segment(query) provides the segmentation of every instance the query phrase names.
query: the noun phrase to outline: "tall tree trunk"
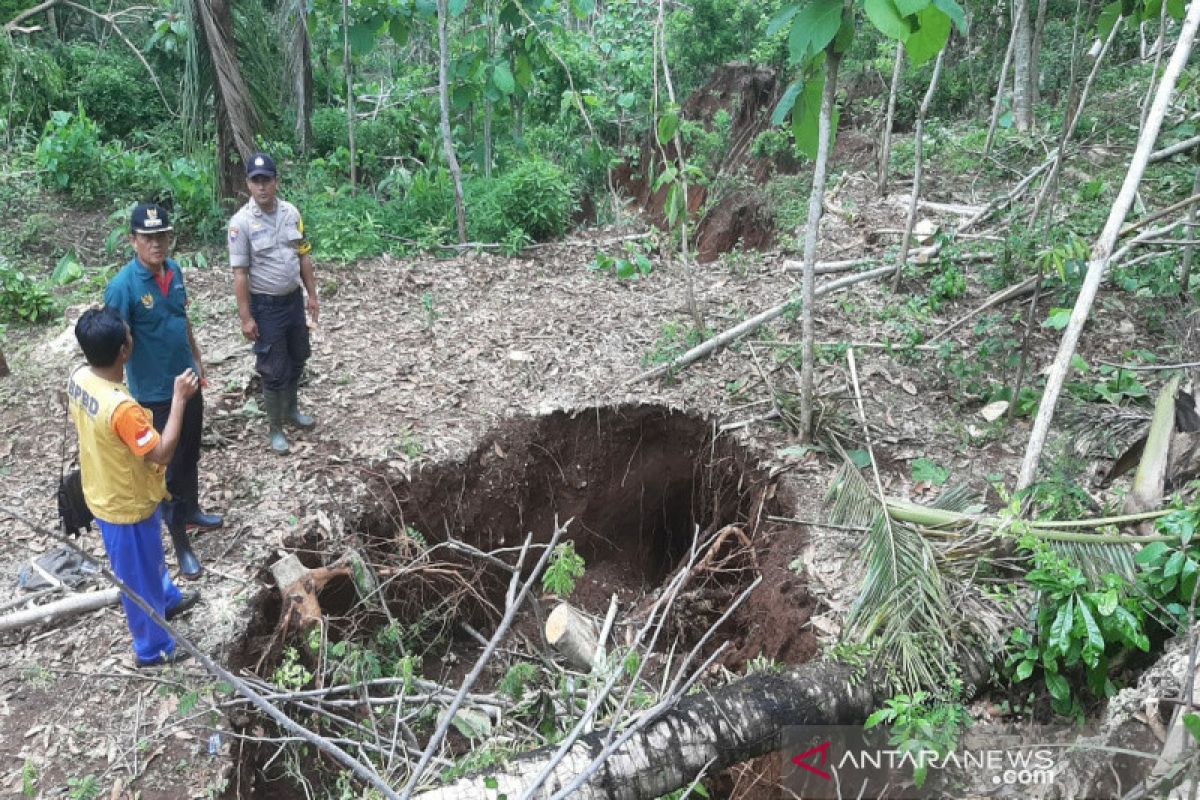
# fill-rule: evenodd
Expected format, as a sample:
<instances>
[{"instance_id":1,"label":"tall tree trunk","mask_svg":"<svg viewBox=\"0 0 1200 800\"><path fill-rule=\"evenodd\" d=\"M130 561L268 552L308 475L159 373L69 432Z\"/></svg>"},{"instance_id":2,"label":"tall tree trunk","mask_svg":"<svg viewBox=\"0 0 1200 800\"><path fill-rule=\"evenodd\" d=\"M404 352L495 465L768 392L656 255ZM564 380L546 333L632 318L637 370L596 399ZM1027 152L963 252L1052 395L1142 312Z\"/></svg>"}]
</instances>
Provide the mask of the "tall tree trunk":
<instances>
[{"instance_id":1,"label":"tall tree trunk","mask_svg":"<svg viewBox=\"0 0 1200 800\"><path fill-rule=\"evenodd\" d=\"M1070 362L1111 258L1112 250L1136 194L1137 189L1148 162L1177 81L1191 52L1200 20L1200 0L1191 1L1173 54L1160 83L1151 110L1141 131L1126 177L1101 234L1093 247L1086 275L1050 371L1017 481L1017 490L1024 489L1033 483L1060 392L1070 369Z\"/></svg>"},{"instance_id":2,"label":"tall tree trunk","mask_svg":"<svg viewBox=\"0 0 1200 800\"><path fill-rule=\"evenodd\" d=\"M1066 122L1048 174L1043 182L1027 224L1032 227L1048 198L1052 199L1057 187L1059 173L1066 157L1066 149L1074 134L1092 87L1101 65L1122 23L1122 18L1118 17L1095 60L1093 67L1086 79L1073 110L1070 106L1070 95L1068 98Z\"/></svg>"},{"instance_id":3,"label":"tall tree trunk","mask_svg":"<svg viewBox=\"0 0 1200 800\"><path fill-rule=\"evenodd\" d=\"M1032 36L1028 5L1028 0L1016 0L1013 9L1013 33L1014 41L1013 64L1014 81L1013 88L1013 109L1015 125L1020 132L1029 131L1033 125L1033 112L1031 90L1032 71L1031 58Z\"/></svg>"},{"instance_id":4,"label":"tall tree trunk","mask_svg":"<svg viewBox=\"0 0 1200 800\"><path fill-rule=\"evenodd\" d=\"M345 73L346 93L346 113L350 160L350 179L352 196L356 194L357 180L357 154L355 130L355 108L352 52L349 37L349 8L350 0L342 0L343 64Z\"/></svg>"},{"instance_id":5,"label":"tall tree trunk","mask_svg":"<svg viewBox=\"0 0 1200 800\"><path fill-rule=\"evenodd\" d=\"M928 87L918 111L915 130L915 156L914 175L910 200L895 273L891 288L893 294L898 292L904 265L907 259L917 212L923 172L923 127L925 118L937 87L942 69L946 47L942 48L936 59L933 72Z\"/></svg>"},{"instance_id":6,"label":"tall tree trunk","mask_svg":"<svg viewBox=\"0 0 1200 800\"><path fill-rule=\"evenodd\" d=\"M1007 85L1008 72L1012 61L1016 42L1016 36L1010 34L1009 40L1001 68L986 139L984 153L985 161L990 155L994 141L994 137L1000 116L1000 112Z\"/></svg>"},{"instance_id":7,"label":"tall tree trunk","mask_svg":"<svg viewBox=\"0 0 1200 800\"><path fill-rule=\"evenodd\" d=\"M439 91L441 126L444 152L454 185L455 205L458 239L460 244L465 244L467 240L464 199L463 195L461 171L453 143L449 112L449 90L448 67L449 63L448 26L448 0L437 0L439 51Z\"/></svg>"},{"instance_id":8,"label":"tall tree trunk","mask_svg":"<svg viewBox=\"0 0 1200 800\"><path fill-rule=\"evenodd\" d=\"M216 106L218 126L217 151L220 191L222 197L232 198L244 191L243 173L231 156L235 150L243 164L256 149L257 116L237 58L231 5L226 0L196 0L196 12L203 25L205 40L216 77Z\"/></svg>"},{"instance_id":9,"label":"tall tree trunk","mask_svg":"<svg viewBox=\"0 0 1200 800\"><path fill-rule=\"evenodd\" d=\"M295 132L301 153L307 153L312 145L313 82L312 61L312 45L307 26L307 16L302 5L293 9L288 23L291 27L291 46L287 55L291 88L296 112Z\"/></svg>"},{"instance_id":10,"label":"tall tree trunk","mask_svg":"<svg viewBox=\"0 0 1200 800\"><path fill-rule=\"evenodd\" d=\"M877 183L879 197L886 197L888 181L892 131L893 131L895 105L902 72L902 67L904 59L904 47L902 42L896 42L896 51L890 87L880 152Z\"/></svg>"},{"instance_id":11,"label":"tall tree trunk","mask_svg":"<svg viewBox=\"0 0 1200 800\"><path fill-rule=\"evenodd\" d=\"M1190 281L1195 249L1192 243L1196 231L1197 213L1197 203L1189 204L1188 212L1186 234L1188 240L1183 254L1179 286L1180 295L1186 295L1190 288ZM1194 176L1192 196L1200 195L1200 166L1197 166ZM1200 147L1195 151L1197 159L1200 159Z\"/></svg>"},{"instance_id":12,"label":"tall tree trunk","mask_svg":"<svg viewBox=\"0 0 1200 800\"><path fill-rule=\"evenodd\" d=\"M836 50L836 45L832 44L826 50L826 73L819 118L818 137L818 150L815 165L806 226L802 284L802 361L800 381L800 438L803 443L812 441L813 434L814 338L815 266L826 179L833 135L833 115L836 96L838 71L842 56ZM851 0L847 0L844 15L849 9Z\"/></svg>"},{"instance_id":13,"label":"tall tree trunk","mask_svg":"<svg viewBox=\"0 0 1200 800\"><path fill-rule=\"evenodd\" d=\"M4 352L0 351L0 377L4 377L10 374L10 371L3 353Z\"/></svg>"},{"instance_id":14,"label":"tall tree trunk","mask_svg":"<svg viewBox=\"0 0 1200 800\"><path fill-rule=\"evenodd\" d=\"M1043 39L1049 0L1039 0L1036 21L1033 28L1031 45L1030 66L1030 86L1031 110L1036 109L1040 101L1040 54Z\"/></svg>"},{"instance_id":15,"label":"tall tree trunk","mask_svg":"<svg viewBox=\"0 0 1200 800\"><path fill-rule=\"evenodd\" d=\"M785 726L861 724L872 710L878 688L871 685L870 677L855 680L852 669L836 662L810 662L781 674L759 673L713 691L688 696L621 744L587 780L568 795L574 800L649 800L688 785L703 770L712 775L734 764L779 750L782 730ZM555 754L553 745L519 757L504 766L417 796L418 800L473 800L504 795L513 800L532 790L533 779ZM604 747L608 731L598 731L581 738L555 768L536 797L548 798L567 789L576 777L585 774Z\"/></svg>"}]
</instances>

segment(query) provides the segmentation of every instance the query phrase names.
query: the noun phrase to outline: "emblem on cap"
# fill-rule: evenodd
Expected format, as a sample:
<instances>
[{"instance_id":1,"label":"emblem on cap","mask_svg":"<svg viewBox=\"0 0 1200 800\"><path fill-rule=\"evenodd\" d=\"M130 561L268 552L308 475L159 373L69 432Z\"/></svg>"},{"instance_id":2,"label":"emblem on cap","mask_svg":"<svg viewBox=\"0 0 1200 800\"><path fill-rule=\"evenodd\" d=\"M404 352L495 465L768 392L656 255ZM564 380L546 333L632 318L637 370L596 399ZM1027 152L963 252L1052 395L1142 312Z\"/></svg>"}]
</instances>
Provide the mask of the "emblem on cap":
<instances>
[{"instance_id":1,"label":"emblem on cap","mask_svg":"<svg viewBox=\"0 0 1200 800\"><path fill-rule=\"evenodd\" d=\"M264 161L262 157L260 156L255 159L255 166L264 166Z\"/></svg>"}]
</instances>

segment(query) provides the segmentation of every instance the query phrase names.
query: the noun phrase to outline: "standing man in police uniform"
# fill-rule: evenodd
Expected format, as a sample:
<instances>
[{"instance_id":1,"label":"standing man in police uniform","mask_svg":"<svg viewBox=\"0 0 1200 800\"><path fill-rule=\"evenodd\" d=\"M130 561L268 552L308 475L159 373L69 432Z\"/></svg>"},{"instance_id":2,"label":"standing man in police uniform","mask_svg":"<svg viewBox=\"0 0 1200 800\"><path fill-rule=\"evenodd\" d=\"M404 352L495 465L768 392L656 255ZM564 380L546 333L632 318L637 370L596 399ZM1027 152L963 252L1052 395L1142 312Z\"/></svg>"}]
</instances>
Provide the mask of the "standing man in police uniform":
<instances>
[{"instance_id":1,"label":"standing man in police uniform","mask_svg":"<svg viewBox=\"0 0 1200 800\"><path fill-rule=\"evenodd\" d=\"M311 352L305 307L315 325L319 320L319 309L310 244L305 236L302 218L295 206L277 197L278 179L276 164L267 153L256 153L247 161L246 176L250 199L231 219L228 232L228 249L243 336L254 343L256 367L263 383L264 405L270 425L270 447L275 453L287 454L291 447L282 429L285 422L305 430L314 427L314 418L298 410L298 383L305 363Z\"/></svg>"},{"instance_id":2,"label":"standing man in police uniform","mask_svg":"<svg viewBox=\"0 0 1200 800\"><path fill-rule=\"evenodd\" d=\"M191 368L203 384L204 377L202 356L186 311L188 296L179 264L169 257L173 229L166 210L155 204L138 204L131 214L131 241L136 255L111 281L105 291L105 305L115 310L130 327L134 346L125 368L128 386L135 400L152 414L154 426L161 434L170 417L175 377ZM223 524L222 516L203 513L199 504L198 471L203 423L203 397L199 390L186 401L179 443L167 468L166 483L171 498L163 501L163 515L172 539L181 573L186 577L196 578L203 570L191 546L186 526L217 528Z\"/></svg>"}]
</instances>

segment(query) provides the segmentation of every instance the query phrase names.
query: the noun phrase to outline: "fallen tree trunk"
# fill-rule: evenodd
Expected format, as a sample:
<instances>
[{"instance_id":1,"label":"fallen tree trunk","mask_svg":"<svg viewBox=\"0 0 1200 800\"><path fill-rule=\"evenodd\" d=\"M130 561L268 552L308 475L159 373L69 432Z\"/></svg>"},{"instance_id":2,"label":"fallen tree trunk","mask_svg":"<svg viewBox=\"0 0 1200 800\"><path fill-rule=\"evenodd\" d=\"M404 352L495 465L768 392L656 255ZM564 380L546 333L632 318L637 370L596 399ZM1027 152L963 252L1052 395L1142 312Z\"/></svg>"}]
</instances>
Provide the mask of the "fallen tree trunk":
<instances>
[{"instance_id":1,"label":"fallen tree trunk","mask_svg":"<svg viewBox=\"0 0 1200 800\"><path fill-rule=\"evenodd\" d=\"M869 680L854 680L853 668L837 662L810 662L780 674L759 673L711 692L688 696L621 745L591 775L587 782L570 795L575 800L640 800L654 798L688 785L702 770L711 775L730 766L780 749L782 729L787 726L861 724L874 707L875 689ZM503 795L514 799L529 790L533 778L554 755L554 746L530 752L509 763L502 771L487 771L417 796L421 800L475 800ZM592 760L603 748L608 731L598 731L580 739L533 797L547 799L593 767Z\"/></svg>"},{"instance_id":2,"label":"fallen tree trunk","mask_svg":"<svg viewBox=\"0 0 1200 800\"><path fill-rule=\"evenodd\" d=\"M32 625L53 623L63 619L85 613L116 604L120 596L120 591L116 588L105 590L73 595L51 603L19 611L0 618L0 633Z\"/></svg>"},{"instance_id":3,"label":"fallen tree trunk","mask_svg":"<svg viewBox=\"0 0 1200 800\"><path fill-rule=\"evenodd\" d=\"M789 301L768 309L686 352L669 363L642 373L626 381L624 385L631 385L662 376L698 361L776 318L782 315L794 301ZM896 265L882 267L835 280L814 289L814 297L819 297L861 282L886 276L895 271Z\"/></svg>"}]
</instances>

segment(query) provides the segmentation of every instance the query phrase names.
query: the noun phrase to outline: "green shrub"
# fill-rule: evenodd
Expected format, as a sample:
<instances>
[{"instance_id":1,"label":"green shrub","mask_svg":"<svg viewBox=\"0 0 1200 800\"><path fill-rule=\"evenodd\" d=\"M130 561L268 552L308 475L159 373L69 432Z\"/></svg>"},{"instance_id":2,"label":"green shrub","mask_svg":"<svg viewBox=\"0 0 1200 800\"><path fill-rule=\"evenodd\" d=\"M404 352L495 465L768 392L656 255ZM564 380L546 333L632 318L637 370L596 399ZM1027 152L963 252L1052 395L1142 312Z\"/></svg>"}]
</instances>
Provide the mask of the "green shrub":
<instances>
[{"instance_id":1,"label":"green shrub","mask_svg":"<svg viewBox=\"0 0 1200 800\"><path fill-rule=\"evenodd\" d=\"M48 51L35 47L28 47L15 41L9 36L0 36L0 83L4 88L3 116L10 129L28 127L38 131L48 118L51 110L63 104L67 89L67 76L63 67Z\"/></svg>"},{"instance_id":2,"label":"green shrub","mask_svg":"<svg viewBox=\"0 0 1200 800\"><path fill-rule=\"evenodd\" d=\"M179 157L159 167L158 177L161 185L160 192L171 197L178 221L175 226L186 225L190 233L201 238L207 238L221 230L225 223L225 216L216 199L215 172L210 159L205 158L201 160Z\"/></svg>"},{"instance_id":3,"label":"green shrub","mask_svg":"<svg viewBox=\"0 0 1200 800\"><path fill-rule=\"evenodd\" d=\"M344 109L325 107L314 110L311 121L312 129L312 148L314 155L325 156L334 153L339 146L348 147L349 142Z\"/></svg>"},{"instance_id":4,"label":"green shrub","mask_svg":"<svg viewBox=\"0 0 1200 800\"><path fill-rule=\"evenodd\" d=\"M76 113L55 110L46 124L43 136L36 149L36 159L39 167L45 171L50 188L67 192L77 200L85 201L93 198L98 191L105 188L108 180L110 163L100 138L99 128L80 106Z\"/></svg>"},{"instance_id":5,"label":"green shrub","mask_svg":"<svg viewBox=\"0 0 1200 800\"><path fill-rule=\"evenodd\" d=\"M542 241L562 235L566 230L577 207L575 183L562 167L539 158L523 162L497 179L494 194L503 229L493 231L492 241L504 240L511 230L520 229L534 241Z\"/></svg>"},{"instance_id":6,"label":"green shrub","mask_svg":"<svg viewBox=\"0 0 1200 800\"><path fill-rule=\"evenodd\" d=\"M54 310L53 298L44 283L35 280L4 260L0 258L0 320L36 322L50 316Z\"/></svg>"},{"instance_id":7,"label":"green shrub","mask_svg":"<svg viewBox=\"0 0 1200 800\"><path fill-rule=\"evenodd\" d=\"M124 138L165 116L166 112L160 94L143 65L118 43L107 49L88 43L79 42L62 48L71 81L68 91L69 104L81 103L108 138Z\"/></svg>"}]
</instances>

